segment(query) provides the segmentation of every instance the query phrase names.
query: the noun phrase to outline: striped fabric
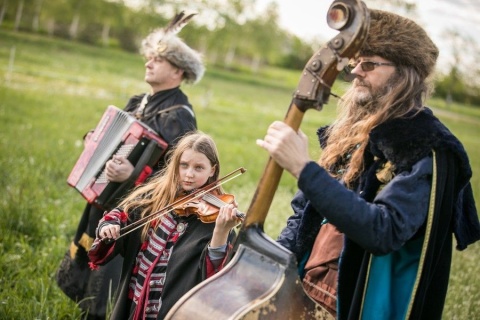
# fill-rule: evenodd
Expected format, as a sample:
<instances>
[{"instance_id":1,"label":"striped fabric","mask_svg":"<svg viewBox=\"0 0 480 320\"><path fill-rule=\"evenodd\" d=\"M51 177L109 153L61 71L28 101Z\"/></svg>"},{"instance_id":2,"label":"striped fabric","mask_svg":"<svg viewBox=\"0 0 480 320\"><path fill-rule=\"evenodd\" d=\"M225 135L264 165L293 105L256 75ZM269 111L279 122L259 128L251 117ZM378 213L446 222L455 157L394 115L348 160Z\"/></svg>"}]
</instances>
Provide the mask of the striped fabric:
<instances>
[{"instance_id":1,"label":"striped fabric","mask_svg":"<svg viewBox=\"0 0 480 320\"><path fill-rule=\"evenodd\" d=\"M178 238L186 229L186 224L183 228L179 228L181 232L177 231L177 223L172 214L165 215L155 229L155 223L151 226L147 240L143 244L136 258L136 265L131 275L129 296L133 299L135 309L135 313L132 319L156 319L158 313L161 306L161 296L165 279L165 272L172 248Z\"/></svg>"}]
</instances>

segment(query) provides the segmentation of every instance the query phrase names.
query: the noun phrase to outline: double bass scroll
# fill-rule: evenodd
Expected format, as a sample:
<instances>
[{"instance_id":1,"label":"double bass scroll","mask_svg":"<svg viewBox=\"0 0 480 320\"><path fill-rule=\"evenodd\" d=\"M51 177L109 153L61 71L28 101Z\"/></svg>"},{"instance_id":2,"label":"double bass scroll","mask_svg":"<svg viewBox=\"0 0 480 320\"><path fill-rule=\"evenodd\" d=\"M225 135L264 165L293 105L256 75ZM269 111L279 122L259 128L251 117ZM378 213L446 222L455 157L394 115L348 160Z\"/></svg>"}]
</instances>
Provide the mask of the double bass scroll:
<instances>
[{"instance_id":1,"label":"double bass scroll","mask_svg":"<svg viewBox=\"0 0 480 320\"><path fill-rule=\"evenodd\" d=\"M297 262L294 255L267 236L262 229L282 174L283 170L273 159L269 158L235 242L228 263L220 272L193 288L175 304L166 317L168 319L209 319L325 319L332 318L304 292L301 280L297 272ZM321 110L323 104L327 102L331 87L339 73L360 49L366 38L370 22L368 10L362 1L356 0L334 0L328 11L327 18L328 25L340 32L310 58L305 67L284 120L293 130L298 130L305 112L309 109Z\"/></svg>"}]
</instances>

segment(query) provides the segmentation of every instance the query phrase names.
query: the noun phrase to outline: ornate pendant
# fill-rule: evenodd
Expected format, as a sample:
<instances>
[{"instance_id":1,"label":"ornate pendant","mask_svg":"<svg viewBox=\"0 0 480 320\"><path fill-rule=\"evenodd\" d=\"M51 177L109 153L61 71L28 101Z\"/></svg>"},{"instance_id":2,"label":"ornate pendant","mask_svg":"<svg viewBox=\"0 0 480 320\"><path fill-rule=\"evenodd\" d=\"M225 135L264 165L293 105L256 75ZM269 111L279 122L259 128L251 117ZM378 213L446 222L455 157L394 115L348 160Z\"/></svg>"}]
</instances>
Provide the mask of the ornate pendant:
<instances>
[{"instance_id":1,"label":"ornate pendant","mask_svg":"<svg viewBox=\"0 0 480 320\"><path fill-rule=\"evenodd\" d=\"M185 230L186 226L187 225L183 222L179 222L176 227L177 232L181 233Z\"/></svg>"}]
</instances>

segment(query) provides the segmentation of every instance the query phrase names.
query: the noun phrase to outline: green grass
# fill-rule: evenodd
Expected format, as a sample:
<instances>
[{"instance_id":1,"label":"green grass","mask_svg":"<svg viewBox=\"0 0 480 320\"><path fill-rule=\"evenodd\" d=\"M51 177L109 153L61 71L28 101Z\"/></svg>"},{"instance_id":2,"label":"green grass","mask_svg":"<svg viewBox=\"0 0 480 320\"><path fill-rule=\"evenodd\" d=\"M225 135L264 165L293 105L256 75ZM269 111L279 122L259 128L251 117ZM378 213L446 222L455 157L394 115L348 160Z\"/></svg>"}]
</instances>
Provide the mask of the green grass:
<instances>
[{"instance_id":1,"label":"green grass","mask_svg":"<svg viewBox=\"0 0 480 320\"><path fill-rule=\"evenodd\" d=\"M0 187L0 319L80 319L80 311L56 286L54 274L72 238L85 203L81 196L66 184L66 179L82 149L81 138L86 131L94 127L109 103L123 108L129 96L148 90L143 80L143 63L141 57L116 50L98 48L33 35L0 31ZM257 74L225 71L207 65L207 72L203 80L195 86L183 86L196 110L199 128L213 137L218 145L222 162L222 175L244 166L248 172L223 186L227 191L234 194L242 210L247 210L268 157L266 153L255 145L255 140L264 136L267 127L273 120L283 120L301 72L265 68ZM444 314L444 319L474 319L480 312L480 288L479 245L475 244L465 252L454 252L451 281ZM446 107L441 100L432 100L431 104L439 116L464 143L470 156L474 172L473 185L476 199L480 202L480 174L479 110L457 105ZM273 238L277 236L291 212L289 203L296 189L295 180L284 173L265 224L265 232ZM307 111L301 128L310 138L312 157L319 157L315 132L317 128L330 122L334 116L336 99L332 98L322 111ZM9 63L13 51L15 55L14 64Z\"/></svg>"}]
</instances>

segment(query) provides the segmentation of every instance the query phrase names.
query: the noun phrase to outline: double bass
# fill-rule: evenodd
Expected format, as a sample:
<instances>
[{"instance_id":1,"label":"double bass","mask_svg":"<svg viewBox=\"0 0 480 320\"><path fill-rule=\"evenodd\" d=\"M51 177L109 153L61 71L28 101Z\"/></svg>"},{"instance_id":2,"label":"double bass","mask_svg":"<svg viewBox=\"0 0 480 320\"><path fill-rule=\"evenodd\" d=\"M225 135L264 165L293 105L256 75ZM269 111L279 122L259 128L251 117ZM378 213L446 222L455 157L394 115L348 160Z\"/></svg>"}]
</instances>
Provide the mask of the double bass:
<instances>
[{"instance_id":1,"label":"double bass","mask_svg":"<svg viewBox=\"0 0 480 320\"><path fill-rule=\"evenodd\" d=\"M325 319L324 310L305 293L297 271L297 262L293 253L279 245L264 233L263 226L282 174L283 170L273 159L269 158L252 200L233 246L228 263L220 272L193 288L177 302L167 315L167 319L205 319ZM327 22L330 27L340 32L316 52L306 64L286 115L283 121L295 130L299 129L305 112L309 109L321 110L324 103L328 102L331 87L339 74L360 49L366 38L370 22L368 10L363 2L356 0L335 0L330 6L327 15Z\"/></svg>"}]
</instances>

